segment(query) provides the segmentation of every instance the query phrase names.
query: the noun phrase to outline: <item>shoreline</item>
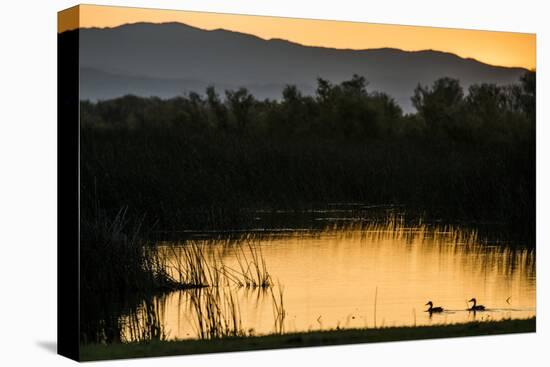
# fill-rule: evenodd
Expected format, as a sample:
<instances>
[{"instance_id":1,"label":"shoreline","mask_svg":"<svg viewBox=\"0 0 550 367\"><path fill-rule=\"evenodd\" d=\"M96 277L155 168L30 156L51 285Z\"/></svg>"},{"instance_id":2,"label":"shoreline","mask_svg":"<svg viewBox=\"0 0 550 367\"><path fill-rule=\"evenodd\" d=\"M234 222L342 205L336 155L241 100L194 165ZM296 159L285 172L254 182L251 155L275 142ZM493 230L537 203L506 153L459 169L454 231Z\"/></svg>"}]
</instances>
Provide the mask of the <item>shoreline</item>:
<instances>
[{"instance_id":1,"label":"shoreline","mask_svg":"<svg viewBox=\"0 0 550 367\"><path fill-rule=\"evenodd\" d=\"M527 319L516 319L497 321L480 321L456 324L431 326L407 327L391 327L372 329L346 329L282 334L272 334L260 336L230 337L211 340L194 340L154 341L146 343L125 343L105 345L97 344L80 345L80 360L85 361L168 356L181 355L274 349L352 344L444 338L523 333L536 332L536 317Z\"/></svg>"}]
</instances>

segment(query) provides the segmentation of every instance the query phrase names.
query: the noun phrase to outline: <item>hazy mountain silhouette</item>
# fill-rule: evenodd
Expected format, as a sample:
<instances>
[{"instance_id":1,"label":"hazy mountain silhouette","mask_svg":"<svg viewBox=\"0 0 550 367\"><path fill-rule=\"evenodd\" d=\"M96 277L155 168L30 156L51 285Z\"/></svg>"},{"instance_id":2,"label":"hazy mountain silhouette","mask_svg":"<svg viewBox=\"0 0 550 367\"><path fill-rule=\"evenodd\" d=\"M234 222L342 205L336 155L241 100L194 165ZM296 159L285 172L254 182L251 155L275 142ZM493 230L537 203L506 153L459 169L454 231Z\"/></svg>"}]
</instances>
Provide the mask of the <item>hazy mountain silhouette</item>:
<instances>
[{"instance_id":1,"label":"hazy mountain silhouette","mask_svg":"<svg viewBox=\"0 0 550 367\"><path fill-rule=\"evenodd\" d=\"M224 30L207 31L179 23L154 24L150 23L138 23L103 29L93 28L80 30L81 99L105 99L130 93L145 96L172 97L189 91L204 92L207 85L215 85L219 91L246 86L257 98L281 98L282 88L287 84L295 84L306 94L313 94L317 78L321 77L336 83L348 79L354 74L364 75L369 82L369 89L389 93L407 112L412 110L410 98L417 83L430 84L436 79L443 76L458 78L465 88L474 83L488 82L500 84L515 83L525 70L521 68L510 68L491 66L472 59L464 59L453 54L435 51L409 52L391 48L359 50L347 50L305 46L280 39L266 40L250 35Z\"/></svg>"}]
</instances>

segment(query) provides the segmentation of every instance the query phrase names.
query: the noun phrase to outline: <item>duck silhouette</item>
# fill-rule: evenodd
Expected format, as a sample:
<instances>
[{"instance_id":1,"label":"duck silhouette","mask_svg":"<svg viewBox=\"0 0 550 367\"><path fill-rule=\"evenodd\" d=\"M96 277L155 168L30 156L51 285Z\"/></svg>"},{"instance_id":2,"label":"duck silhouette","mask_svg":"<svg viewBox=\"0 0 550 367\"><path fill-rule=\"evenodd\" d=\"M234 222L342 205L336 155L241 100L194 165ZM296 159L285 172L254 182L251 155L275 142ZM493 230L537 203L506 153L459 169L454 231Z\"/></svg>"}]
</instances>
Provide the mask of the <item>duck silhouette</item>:
<instances>
[{"instance_id":1,"label":"duck silhouette","mask_svg":"<svg viewBox=\"0 0 550 367\"><path fill-rule=\"evenodd\" d=\"M432 301L428 301L428 303L426 303L426 306L429 306L429 309L425 311L427 312L432 313L439 313L443 312L443 308L441 307L433 307L433 305Z\"/></svg>"},{"instance_id":2,"label":"duck silhouette","mask_svg":"<svg viewBox=\"0 0 550 367\"><path fill-rule=\"evenodd\" d=\"M473 303L472 307L467 310L472 311L483 311L485 310L485 306L481 305L477 305L477 302L475 298L473 298L468 301L469 302L473 302Z\"/></svg>"}]
</instances>

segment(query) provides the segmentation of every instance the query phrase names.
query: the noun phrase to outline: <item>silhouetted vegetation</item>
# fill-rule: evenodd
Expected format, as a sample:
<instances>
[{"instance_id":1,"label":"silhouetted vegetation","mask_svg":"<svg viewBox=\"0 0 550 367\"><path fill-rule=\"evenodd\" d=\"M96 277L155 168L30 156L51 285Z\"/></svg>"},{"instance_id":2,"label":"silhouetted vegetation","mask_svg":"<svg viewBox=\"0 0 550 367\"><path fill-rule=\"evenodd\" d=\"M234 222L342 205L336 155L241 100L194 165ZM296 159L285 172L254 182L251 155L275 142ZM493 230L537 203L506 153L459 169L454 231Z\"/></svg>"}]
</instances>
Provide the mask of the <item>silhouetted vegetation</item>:
<instances>
[{"instance_id":1,"label":"silhouetted vegetation","mask_svg":"<svg viewBox=\"0 0 550 367\"><path fill-rule=\"evenodd\" d=\"M148 240L149 235L142 229L143 217L129 217L126 209L121 209L112 219L101 209L96 207L92 218L81 219L80 264L80 298L85 301L80 303L80 340L82 344L93 343L112 343L128 341L142 341L163 340L165 336L162 323L164 308L162 296L176 290L185 291L203 290L198 293L191 293L191 298L203 312L196 312L201 330L211 336L243 335L240 325L236 320L239 316L232 294L221 296L218 289L223 286L232 286L262 289L271 288L272 284L261 250L252 245L250 241L245 244L231 240L228 245L235 246L238 252L240 269L232 269L224 265L222 258L215 254L207 258L205 247L189 239L184 245L172 244L166 247L159 246ZM212 324L202 325L203 320L208 320ZM204 311L201 307L209 312L206 318Z\"/></svg>"},{"instance_id":2,"label":"silhouetted vegetation","mask_svg":"<svg viewBox=\"0 0 550 367\"><path fill-rule=\"evenodd\" d=\"M326 205L330 202L359 202L377 204L400 204L438 218L501 222L518 232L534 235L535 211L535 72L528 72L516 85L500 86L490 84L472 85L466 93L457 80L443 77L430 86L418 86L411 97L417 113L405 114L389 95L368 90L366 78L357 75L337 85L319 78L316 96L305 96L294 86L286 86L279 101L257 100L243 88L220 95L211 86L203 96L195 93L167 100L129 96L96 103L81 101L81 193L82 215L88 218L96 200L112 214L126 206L133 215L145 215L146 225L165 230L243 227L250 218L245 211L251 208L300 209Z\"/></svg>"}]
</instances>

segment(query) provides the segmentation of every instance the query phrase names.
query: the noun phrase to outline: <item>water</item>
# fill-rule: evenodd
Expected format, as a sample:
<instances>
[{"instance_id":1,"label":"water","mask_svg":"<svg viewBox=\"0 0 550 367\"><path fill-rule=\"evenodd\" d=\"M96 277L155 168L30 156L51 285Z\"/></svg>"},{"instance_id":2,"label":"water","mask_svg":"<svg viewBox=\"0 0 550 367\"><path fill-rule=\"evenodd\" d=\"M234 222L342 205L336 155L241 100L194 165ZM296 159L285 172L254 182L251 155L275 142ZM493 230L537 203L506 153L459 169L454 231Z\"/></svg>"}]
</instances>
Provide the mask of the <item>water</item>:
<instances>
[{"instance_id":1,"label":"water","mask_svg":"<svg viewBox=\"0 0 550 367\"><path fill-rule=\"evenodd\" d=\"M235 300L241 329L247 334L267 334L283 328L285 333L323 329L429 325L436 324L461 323L476 320L497 320L509 318L525 318L535 316L536 296L535 254L533 249L508 245L504 242L493 243L480 239L476 231L459 227L409 226L387 223L382 225L352 225L326 228L322 230L272 232L265 234L246 235L234 241L228 241L223 236L194 238L192 242L202 248L209 259L217 258L230 268L239 269L239 263L248 252L248 243L261 252L274 284L273 290L240 288L233 285L220 286L221 298ZM189 291L179 291L153 298L160 328L167 339L196 338L200 335L196 312ZM282 290L285 315L282 325L275 324L273 294L277 295ZM189 244L164 242L160 244L172 261L177 261L179 247ZM487 307L487 312L467 312L467 300L473 297ZM444 308L446 312L431 315L425 311L429 300Z\"/></svg>"}]
</instances>

